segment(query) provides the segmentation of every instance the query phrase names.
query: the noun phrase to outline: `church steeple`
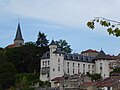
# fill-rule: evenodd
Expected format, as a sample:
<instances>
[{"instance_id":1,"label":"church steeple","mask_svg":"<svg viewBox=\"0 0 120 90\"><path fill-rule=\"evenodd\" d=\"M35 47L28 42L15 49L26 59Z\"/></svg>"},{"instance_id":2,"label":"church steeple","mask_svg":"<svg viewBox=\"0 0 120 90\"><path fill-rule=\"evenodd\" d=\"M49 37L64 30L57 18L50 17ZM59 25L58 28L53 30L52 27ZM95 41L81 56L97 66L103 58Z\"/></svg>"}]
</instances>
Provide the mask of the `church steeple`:
<instances>
[{"instance_id":1,"label":"church steeple","mask_svg":"<svg viewBox=\"0 0 120 90\"><path fill-rule=\"evenodd\" d=\"M14 44L18 47L24 44L24 40L22 36L20 25L20 23L18 23L18 25L16 35L14 40Z\"/></svg>"},{"instance_id":2,"label":"church steeple","mask_svg":"<svg viewBox=\"0 0 120 90\"><path fill-rule=\"evenodd\" d=\"M22 33L21 32L20 23L18 23L17 32L16 31L16 36L14 40L23 40Z\"/></svg>"}]
</instances>

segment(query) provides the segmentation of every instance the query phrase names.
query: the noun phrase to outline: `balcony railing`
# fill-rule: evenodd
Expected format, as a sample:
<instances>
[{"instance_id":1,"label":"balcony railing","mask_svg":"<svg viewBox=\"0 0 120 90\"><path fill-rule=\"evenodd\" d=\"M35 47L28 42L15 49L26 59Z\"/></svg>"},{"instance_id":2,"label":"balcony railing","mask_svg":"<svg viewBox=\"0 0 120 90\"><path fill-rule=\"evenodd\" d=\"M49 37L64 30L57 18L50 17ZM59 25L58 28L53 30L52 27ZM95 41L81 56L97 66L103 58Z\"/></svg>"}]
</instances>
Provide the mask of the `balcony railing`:
<instances>
[{"instance_id":1,"label":"balcony railing","mask_svg":"<svg viewBox=\"0 0 120 90\"><path fill-rule=\"evenodd\" d=\"M42 74L48 74L50 70L50 67L42 67L44 68L40 68L42 69L40 70Z\"/></svg>"}]
</instances>

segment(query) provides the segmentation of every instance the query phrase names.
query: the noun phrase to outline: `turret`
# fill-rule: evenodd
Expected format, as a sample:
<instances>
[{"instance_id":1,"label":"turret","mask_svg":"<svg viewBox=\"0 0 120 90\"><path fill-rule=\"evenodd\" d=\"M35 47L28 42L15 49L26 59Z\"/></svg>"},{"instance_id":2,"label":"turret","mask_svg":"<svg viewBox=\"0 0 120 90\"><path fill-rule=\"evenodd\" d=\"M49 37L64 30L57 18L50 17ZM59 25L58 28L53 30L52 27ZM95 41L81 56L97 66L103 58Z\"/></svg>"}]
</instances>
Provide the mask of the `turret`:
<instances>
[{"instance_id":1,"label":"turret","mask_svg":"<svg viewBox=\"0 0 120 90\"><path fill-rule=\"evenodd\" d=\"M53 39L49 46L50 49L50 53L54 53L52 52L56 51L57 47L57 45Z\"/></svg>"},{"instance_id":2,"label":"turret","mask_svg":"<svg viewBox=\"0 0 120 90\"><path fill-rule=\"evenodd\" d=\"M24 40L22 36L20 25L20 23L18 23L18 25L16 35L14 41L14 43L16 46L17 47L24 45Z\"/></svg>"},{"instance_id":3,"label":"turret","mask_svg":"<svg viewBox=\"0 0 120 90\"><path fill-rule=\"evenodd\" d=\"M96 57L95 60L95 72L99 74L101 74L102 78L106 78L109 77L109 65L110 61L106 54L105 54L103 50L102 49Z\"/></svg>"}]
</instances>

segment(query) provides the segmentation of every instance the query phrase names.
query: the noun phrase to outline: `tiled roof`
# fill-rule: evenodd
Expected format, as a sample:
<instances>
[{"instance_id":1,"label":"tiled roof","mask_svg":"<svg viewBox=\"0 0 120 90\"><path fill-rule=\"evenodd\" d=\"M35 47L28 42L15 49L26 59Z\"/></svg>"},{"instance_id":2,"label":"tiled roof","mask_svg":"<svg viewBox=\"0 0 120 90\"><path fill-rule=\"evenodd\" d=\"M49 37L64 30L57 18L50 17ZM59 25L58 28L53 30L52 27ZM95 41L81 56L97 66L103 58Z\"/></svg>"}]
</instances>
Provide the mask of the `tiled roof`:
<instances>
[{"instance_id":1,"label":"tiled roof","mask_svg":"<svg viewBox=\"0 0 120 90\"><path fill-rule=\"evenodd\" d=\"M80 85L81 86L90 86L94 85L95 82L85 82Z\"/></svg>"},{"instance_id":2,"label":"tiled roof","mask_svg":"<svg viewBox=\"0 0 120 90\"><path fill-rule=\"evenodd\" d=\"M50 81L56 81L61 82L59 81L63 80L63 77L56 77Z\"/></svg>"},{"instance_id":3,"label":"tiled roof","mask_svg":"<svg viewBox=\"0 0 120 90\"><path fill-rule=\"evenodd\" d=\"M99 53L98 51L90 49L89 49L85 51L80 52L83 53L89 53L87 52Z\"/></svg>"},{"instance_id":4,"label":"tiled roof","mask_svg":"<svg viewBox=\"0 0 120 90\"><path fill-rule=\"evenodd\" d=\"M116 83L118 83L119 82L120 84L119 79L120 81L120 77L114 78L109 77L109 78L104 79L99 81L94 84L95 86L100 87L110 87Z\"/></svg>"},{"instance_id":5,"label":"tiled roof","mask_svg":"<svg viewBox=\"0 0 120 90\"><path fill-rule=\"evenodd\" d=\"M8 48L13 48L17 46L15 44L11 44L6 47Z\"/></svg>"}]
</instances>

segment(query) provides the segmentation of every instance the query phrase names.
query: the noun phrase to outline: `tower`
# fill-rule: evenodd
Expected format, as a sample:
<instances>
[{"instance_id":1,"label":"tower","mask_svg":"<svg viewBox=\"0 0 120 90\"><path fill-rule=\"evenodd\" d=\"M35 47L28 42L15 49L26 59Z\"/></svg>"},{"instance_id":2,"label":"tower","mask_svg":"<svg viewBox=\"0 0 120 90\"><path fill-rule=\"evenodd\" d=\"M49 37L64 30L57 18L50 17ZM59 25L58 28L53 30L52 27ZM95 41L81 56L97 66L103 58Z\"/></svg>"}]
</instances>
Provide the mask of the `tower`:
<instances>
[{"instance_id":1,"label":"tower","mask_svg":"<svg viewBox=\"0 0 120 90\"><path fill-rule=\"evenodd\" d=\"M109 65L110 61L109 57L105 54L103 50L102 49L96 57L95 60L95 72L99 74L101 74L101 75L103 79L109 77L109 72L110 74L109 69Z\"/></svg>"},{"instance_id":2,"label":"tower","mask_svg":"<svg viewBox=\"0 0 120 90\"><path fill-rule=\"evenodd\" d=\"M63 72L64 66L64 56L63 52L58 49L57 46L57 45L53 39L49 46L50 50L50 80L54 79L56 77L62 77L64 74L64 70Z\"/></svg>"},{"instance_id":3,"label":"tower","mask_svg":"<svg viewBox=\"0 0 120 90\"><path fill-rule=\"evenodd\" d=\"M18 25L16 35L14 41L14 43L16 46L17 47L24 45L24 40L22 36L20 25L20 23L18 23Z\"/></svg>"},{"instance_id":4,"label":"tower","mask_svg":"<svg viewBox=\"0 0 120 90\"><path fill-rule=\"evenodd\" d=\"M54 40L53 39L49 46L50 50L50 53L53 53L57 48L57 46Z\"/></svg>"}]
</instances>

